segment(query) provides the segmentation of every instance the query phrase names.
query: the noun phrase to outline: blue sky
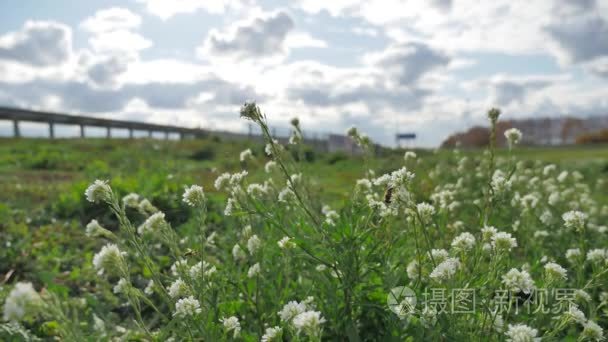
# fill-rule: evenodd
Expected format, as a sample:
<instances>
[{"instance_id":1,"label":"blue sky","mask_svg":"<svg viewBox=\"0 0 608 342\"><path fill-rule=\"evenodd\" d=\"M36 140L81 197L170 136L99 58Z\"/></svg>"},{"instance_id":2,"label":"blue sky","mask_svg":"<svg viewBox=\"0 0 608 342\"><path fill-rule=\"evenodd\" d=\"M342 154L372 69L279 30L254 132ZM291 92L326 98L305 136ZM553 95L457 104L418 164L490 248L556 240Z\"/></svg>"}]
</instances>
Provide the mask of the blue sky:
<instances>
[{"instance_id":1,"label":"blue sky","mask_svg":"<svg viewBox=\"0 0 608 342\"><path fill-rule=\"evenodd\" d=\"M284 1L244 0L211 0L41 1L25 0L0 2L0 104L98 116L239 131L246 131L246 123L238 118L238 109L245 100L257 100L275 127L286 127L290 118L297 116L309 132L341 133L354 124L380 143L392 144L395 132L417 132L419 146L436 146L450 133L484 122L484 112L493 105L503 109L505 118L608 115L608 2L596 0L477 1L471 0L302 0ZM7 133L6 124L0 130Z\"/></svg>"}]
</instances>

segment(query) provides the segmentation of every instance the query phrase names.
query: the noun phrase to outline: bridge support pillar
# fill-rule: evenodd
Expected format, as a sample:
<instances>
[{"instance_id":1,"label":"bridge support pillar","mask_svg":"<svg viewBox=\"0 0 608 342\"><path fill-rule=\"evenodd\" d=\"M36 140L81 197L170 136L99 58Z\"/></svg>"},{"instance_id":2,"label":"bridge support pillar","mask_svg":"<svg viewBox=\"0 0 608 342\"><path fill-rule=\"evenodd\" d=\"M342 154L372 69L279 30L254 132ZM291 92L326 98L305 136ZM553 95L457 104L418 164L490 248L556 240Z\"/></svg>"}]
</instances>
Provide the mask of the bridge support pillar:
<instances>
[{"instance_id":1,"label":"bridge support pillar","mask_svg":"<svg viewBox=\"0 0 608 342\"><path fill-rule=\"evenodd\" d=\"M54 139L55 137L54 123L53 122L49 122L49 135L50 139Z\"/></svg>"},{"instance_id":2,"label":"bridge support pillar","mask_svg":"<svg viewBox=\"0 0 608 342\"><path fill-rule=\"evenodd\" d=\"M180 140L184 140L185 139L185 135L184 132L180 132L179 134L179 138Z\"/></svg>"},{"instance_id":3,"label":"bridge support pillar","mask_svg":"<svg viewBox=\"0 0 608 342\"><path fill-rule=\"evenodd\" d=\"M129 139L133 139L134 137L134 132L133 128L129 128Z\"/></svg>"},{"instance_id":4,"label":"bridge support pillar","mask_svg":"<svg viewBox=\"0 0 608 342\"><path fill-rule=\"evenodd\" d=\"M154 131L150 130L148 132L148 137L151 138L152 138L153 134L153 132Z\"/></svg>"},{"instance_id":5,"label":"bridge support pillar","mask_svg":"<svg viewBox=\"0 0 608 342\"><path fill-rule=\"evenodd\" d=\"M16 138L20 138L21 136L19 124L19 121L17 120L13 120L13 127L14 137Z\"/></svg>"},{"instance_id":6,"label":"bridge support pillar","mask_svg":"<svg viewBox=\"0 0 608 342\"><path fill-rule=\"evenodd\" d=\"M165 131L164 134L165 132L165 140L169 140L169 131Z\"/></svg>"},{"instance_id":7,"label":"bridge support pillar","mask_svg":"<svg viewBox=\"0 0 608 342\"><path fill-rule=\"evenodd\" d=\"M82 124L80 124L80 138L84 139L85 137L85 126Z\"/></svg>"},{"instance_id":8,"label":"bridge support pillar","mask_svg":"<svg viewBox=\"0 0 608 342\"><path fill-rule=\"evenodd\" d=\"M111 128L112 127L108 126L106 128L106 138L109 139L111 138Z\"/></svg>"}]
</instances>

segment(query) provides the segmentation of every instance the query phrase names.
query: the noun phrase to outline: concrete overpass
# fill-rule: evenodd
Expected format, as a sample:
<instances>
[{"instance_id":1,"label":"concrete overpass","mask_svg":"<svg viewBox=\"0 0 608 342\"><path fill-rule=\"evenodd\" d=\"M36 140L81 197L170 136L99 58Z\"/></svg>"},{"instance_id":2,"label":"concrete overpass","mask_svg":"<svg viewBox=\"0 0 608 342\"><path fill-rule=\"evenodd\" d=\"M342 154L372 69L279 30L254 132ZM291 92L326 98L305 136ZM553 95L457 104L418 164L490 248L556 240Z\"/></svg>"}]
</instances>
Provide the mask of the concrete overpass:
<instances>
[{"instance_id":1,"label":"concrete overpass","mask_svg":"<svg viewBox=\"0 0 608 342\"><path fill-rule=\"evenodd\" d=\"M109 139L112 135L111 129L124 129L128 130L130 139L134 137L134 131L147 131L150 138L154 132L161 132L165 134L165 138L169 139L169 134L174 133L179 134L180 138L206 136L210 132L200 129L190 128L168 125L163 125L140 122L106 119L77 115L73 115L41 111L36 111L14 108L0 106L0 120L8 120L13 122L13 133L14 137L21 137L20 122L30 122L45 123L49 125L49 138L55 138L55 125L58 124L80 126L80 137L85 139L85 127L100 127L106 129L106 135Z\"/></svg>"}]
</instances>

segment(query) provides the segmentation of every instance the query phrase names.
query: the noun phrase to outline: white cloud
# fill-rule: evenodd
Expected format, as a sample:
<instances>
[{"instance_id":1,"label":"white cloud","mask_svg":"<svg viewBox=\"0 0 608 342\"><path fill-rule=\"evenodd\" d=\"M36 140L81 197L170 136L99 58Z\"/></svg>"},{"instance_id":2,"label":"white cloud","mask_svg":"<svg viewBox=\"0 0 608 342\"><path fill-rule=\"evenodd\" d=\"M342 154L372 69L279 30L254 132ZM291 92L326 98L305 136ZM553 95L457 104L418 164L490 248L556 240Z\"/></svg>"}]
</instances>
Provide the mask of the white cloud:
<instances>
[{"instance_id":1,"label":"white cloud","mask_svg":"<svg viewBox=\"0 0 608 342\"><path fill-rule=\"evenodd\" d=\"M241 59L264 58L284 55L287 53L285 41L289 33L294 29L295 25L293 19L285 12L280 11L276 12L263 14L252 19L238 22L234 24L225 32L220 32L216 30L211 30L205 41L203 46L198 48L197 53L203 59L211 56L226 57Z\"/></svg>"},{"instance_id":2,"label":"white cloud","mask_svg":"<svg viewBox=\"0 0 608 342\"><path fill-rule=\"evenodd\" d=\"M151 40L145 38L141 35L130 31L121 29L97 34L90 38L89 42L91 46L96 52L105 53L116 53L137 52L151 47L153 44Z\"/></svg>"},{"instance_id":3,"label":"white cloud","mask_svg":"<svg viewBox=\"0 0 608 342\"><path fill-rule=\"evenodd\" d=\"M590 0L576 1L540 0L522 4L508 0L483 1L469 0L462 0L455 2L448 0L370 0L364 1L350 0L334 1L314 0L299 0L299 7L310 13L316 13L325 10L335 16L359 17L381 28L389 36L398 41L422 40L429 44L453 51L484 51L520 54L544 53L548 50L555 51L560 59L564 59L564 51L575 60L590 55L605 54L606 39L602 40L607 30L608 3ZM547 39L547 30L562 49L561 51L555 49L552 39Z\"/></svg>"},{"instance_id":4,"label":"white cloud","mask_svg":"<svg viewBox=\"0 0 608 342\"><path fill-rule=\"evenodd\" d=\"M561 63L566 64L589 61L604 56L608 56L608 21L595 13L565 18L556 18L555 21L545 27L546 31L555 42L557 46L557 54Z\"/></svg>"},{"instance_id":5,"label":"white cloud","mask_svg":"<svg viewBox=\"0 0 608 342\"><path fill-rule=\"evenodd\" d=\"M250 5L254 1L248 0L170 0L135 0L138 2L144 4L148 12L159 17L163 20L166 20L176 15L181 14L192 13L201 10L214 14L222 14L229 10L241 9L248 4Z\"/></svg>"},{"instance_id":6,"label":"white cloud","mask_svg":"<svg viewBox=\"0 0 608 342\"><path fill-rule=\"evenodd\" d=\"M141 17L124 8L112 7L113 8L103 9L98 11L92 16L87 18L81 22L80 27L91 34L89 40L89 44L96 53L115 55L128 54L135 54L140 51L151 47L154 42L133 31L141 26Z\"/></svg>"},{"instance_id":7,"label":"white cloud","mask_svg":"<svg viewBox=\"0 0 608 342\"><path fill-rule=\"evenodd\" d=\"M126 30L138 28L141 23L141 17L127 9L116 7L109 8L97 11L94 15L85 19L80 26L85 30L89 32L96 33L108 32L118 30Z\"/></svg>"},{"instance_id":8,"label":"white cloud","mask_svg":"<svg viewBox=\"0 0 608 342\"><path fill-rule=\"evenodd\" d=\"M295 31L287 35L285 42L285 46L290 49L297 48L324 48L328 47L327 41L313 37L307 32L301 32Z\"/></svg>"},{"instance_id":9,"label":"white cloud","mask_svg":"<svg viewBox=\"0 0 608 342\"><path fill-rule=\"evenodd\" d=\"M71 29L64 25L57 22L47 21L27 21L21 30L16 32L11 32L4 35L0 36L0 60L5 59L40 67L59 64L68 61L71 55L72 38Z\"/></svg>"}]
</instances>

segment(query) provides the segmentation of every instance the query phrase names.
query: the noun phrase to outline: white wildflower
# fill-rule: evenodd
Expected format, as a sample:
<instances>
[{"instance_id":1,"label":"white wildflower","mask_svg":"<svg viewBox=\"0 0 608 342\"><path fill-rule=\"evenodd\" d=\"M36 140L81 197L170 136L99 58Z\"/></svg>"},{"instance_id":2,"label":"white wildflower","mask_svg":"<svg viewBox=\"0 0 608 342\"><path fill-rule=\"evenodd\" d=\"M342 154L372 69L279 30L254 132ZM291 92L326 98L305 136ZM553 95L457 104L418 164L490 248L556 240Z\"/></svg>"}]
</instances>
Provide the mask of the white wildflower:
<instances>
[{"instance_id":1,"label":"white wildflower","mask_svg":"<svg viewBox=\"0 0 608 342\"><path fill-rule=\"evenodd\" d=\"M192 207L198 207L204 204L206 200L204 191L202 187L197 185L193 185L190 187L185 189L183 196L183 202Z\"/></svg>"},{"instance_id":2,"label":"white wildflower","mask_svg":"<svg viewBox=\"0 0 608 342\"><path fill-rule=\"evenodd\" d=\"M435 212L435 209L431 204L423 202L422 203L418 203L416 206L418 212L423 222L428 222L428 221L432 216Z\"/></svg>"},{"instance_id":3,"label":"white wildflower","mask_svg":"<svg viewBox=\"0 0 608 342\"><path fill-rule=\"evenodd\" d=\"M467 232L464 232L454 238L451 244L452 248L453 248L458 251L467 251L471 250L474 246L476 241L475 242L475 238L471 233Z\"/></svg>"},{"instance_id":4,"label":"white wildflower","mask_svg":"<svg viewBox=\"0 0 608 342\"><path fill-rule=\"evenodd\" d=\"M417 157L416 153L412 151L406 151L404 155L404 160L407 161L410 159L416 159Z\"/></svg>"},{"instance_id":5,"label":"white wildflower","mask_svg":"<svg viewBox=\"0 0 608 342\"><path fill-rule=\"evenodd\" d=\"M85 234L90 237L95 236L101 233L106 230L106 229L101 226L97 220L93 219L91 222L86 225L86 229Z\"/></svg>"},{"instance_id":6,"label":"white wildflower","mask_svg":"<svg viewBox=\"0 0 608 342\"><path fill-rule=\"evenodd\" d=\"M561 197L559 194L559 192L552 192L547 200L548 201L550 205L554 205L558 204L561 199Z\"/></svg>"},{"instance_id":7,"label":"white wildflower","mask_svg":"<svg viewBox=\"0 0 608 342\"><path fill-rule=\"evenodd\" d=\"M322 317L320 312L316 311L306 311L296 316L293 320L293 326L297 329L298 333L303 332L310 337L320 337L321 333L321 325L327 321Z\"/></svg>"},{"instance_id":8,"label":"white wildflower","mask_svg":"<svg viewBox=\"0 0 608 342\"><path fill-rule=\"evenodd\" d=\"M187 272L188 268L189 268L187 260L183 259L182 259L175 261L172 265L170 269L172 275L174 276L178 276Z\"/></svg>"},{"instance_id":9,"label":"white wildflower","mask_svg":"<svg viewBox=\"0 0 608 342\"><path fill-rule=\"evenodd\" d=\"M140 197L138 194L134 193L129 193L129 194L123 197L122 200L123 204L125 207L136 208L139 206Z\"/></svg>"},{"instance_id":10,"label":"white wildflower","mask_svg":"<svg viewBox=\"0 0 608 342\"><path fill-rule=\"evenodd\" d=\"M258 237L257 235L254 235L250 237L247 242L247 248L250 254L252 255L256 253L259 249L261 246L261 241Z\"/></svg>"},{"instance_id":11,"label":"white wildflower","mask_svg":"<svg viewBox=\"0 0 608 342\"><path fill-rule=\"evenodd\" d=\"M244 170L243 171L236 173L232 174L230 177L230 179L229 184L233 187L239 185L248 174L248 171Z\"/></svg>"},{"instance_id":12,"label":"white wildflower","mask_svg":"<svg viewBox=\"0 0 608 342\"><path fill-rule=\"evenodd\" d=\"M175 311L174 316L184 317L189 316L193 316L201 312L200 305L199 301L192 296L178 300L175 306Z\"/></svg>"},{"instance_id":13,"label":"white wildflower","mask_svg":"<svg viewBox=\"0 0 608 342\"><path fill-rule=\"evenodd\" d=\"M153 214L157 212L158 212L158 208L157 208L147 199L142 199L138 205L137 208L140 212L147 214Z\"/></svg>"},{"instance_id":14,"label":"white wildflower","mask_svg":"<svg viewBox=\"0 0 608 342\"><path fill-rule=\"evenodd\" d=\"M282 328L278 326L274 326L276 327L270 327L266 328L265 333L261 338L261 342L282 342Z\"/></svg>"},{"instance_id":15,"label":"white wildflower","mask_svg":"<svg viewBox=\"0 0 608 342\"><path fill-rule=\"evenodd\" d=\"M237 317L233 316L232 317L219 319L223 324L226 333L228 333L232 332L235 339L240 335L241 327L240 323Z\"/></svg>"},{"instance_id":16,"label":"white wildflower","mask_svg":"<svg viewBox=\"0 0 608 342\"><path fill-rule=\"evenodd\" d=\"M274 161L268 161L265 165L265 167L264 168L266 173L272 173L277 167L277 163Z\"/></svg>"},{"instance_id":17,"label":"white wildflower","mask_svg":"<svg viewBox=\"0 0 608 342\"><path fill-rule=\"evenodd\" d=\"M535 288L534 282L531 277L529 273L525 270L520 271L514 268L513 268L505 274L502 278L502 283L510 290L516 292L522 292L528 294Z\"/></svg>"},{"instance_id":18,"label":"white wildflower","mask_svg":"<svg viewBox=\"0 0 608 342\"><path fill-rule=\"evenodd\" d=\"M216 267L205 261L203 262L199 262L190 268L189 273L191 278L193 279L197 279L203 277L209 277L215 273L216 273L217 269Z\"/></svg>"},{"instance_id":19,"label":"white wildflower","mask_svg":"<svg viewBox=\"0 0 608 342\"><path fill-rule=\"evenodd\" d=\"M144 293L147 295L152 295L154 292L154 287L155 285L153 280L149 280L148 284L147 285L144 290Z\"/></svg>"},{"instance_id":20,"label":"white wildflower","mask_svg":"<svg viewBox=\"0 0 608 342\"><path fill-rule=\"evenodd\" d=\"M568 175L568 172L566 171L562 171L557 177L558 182L563 183L566 179Z\"/></svg>"},{"instance_id":21,"label":"white wildflower","mask_svg":"<svg viewBox=\"0 0 608 342\"><path fill-rule=\"evenodd\" d=\"M111 197L112 191L107 181L96 180L86 189L85 193L87 201L94 203L97 203L101 201L109 201Z\"/></svg>"},{"instance_id":22,"label":"white wildflower","mask_svg":"<svg viewBox=\"0 0 608 342\"><path fill-rule=\"evenodd\" d=\"M295 198L295 195L291 189L287 187L285 187L285 188L281 190L278 196L278 201L281 202L287 202L291 199Z\"/></svg>"},{"instance_id":23,"label":"white wildflower","mask_svg":"<svg viewBox=\"0 0 608 342\"><path fill-rule=\"evenodd\" d=\"M608 258L608 254L607 250L603 249L593 249L587 252L587 261L588 261L595 264L599 264L606 261Z\"/></svg>"},{"instance_id":24,"label":"white wildflower","mask_svg":"<svg viewBox=\"0 0 608 342\"><path fill-rule=\"evenodd\" d=\"M228 184L229 184L231 178L231 174L226 172L217 177L214 183L214 188L215 186L216 190L221 190Z\"/></svg>"},{"instance_id":25,"label":"white wildflower","mask_svg":"<svg viewBox=\"0 0 608 342\"><path fill-rule=\"evenodd\" d=\"M31 282L17 282L6 298L4 305L3 315L4 321L19 321L27 314L33 312L35 308L41 301L40 295L35 290Z\"/></svg>"},{"instance_id":26,"label":"white wildflower","mask_svg":"<svg viewBox=\"0 0 608 342\"><path fill-rule=\"evenodd\" d=\"M553 220L553 216L551 212L549 210L545 210L541 215L540 217L540 221L545 225L547 225L551 224Z\"/></svg>"},{"instance_id":27,"label":"white wildflower","mask_svg":"<svg viewBox=\"0 0 608 342\"><path fill-rule=\"evenodd\" d=\"M273 156L273 155L275 151L281 151L283 147L279 143L276 139L273 139L271 143L266 144L265 149L265 153L269 156ZM274 150L273 148L274 145Z\"/></svg>"},{"instance_id":28,"label":"white wildflower","mask_svg":"<svg viewBox=\"0 0 608 342\"><path fill-rule=\"evenodd\" d=\"M326 218L325 219L325 223L331 226L333 226L335 225L335 221L339 219L339 215L336 211L332 210L329 210L325 211L325 213Z\"/></svg>"},{"instance_id":29,"label":"white wildflower","mask_svg":"<svg viewBox=\"0 0 608 342\"><path fill-rule=\"evenodd\" d=\"M238 261L246 259L247 256L240 246L241 245L235 244L232 249L232 254L235 261Z\"/></svg>"},{"instance_id":30,"label":"white wildflower","mask_svg":"<svg viewBox=\"0 0 608 342\"><path fill-rule=\"evenodd\" d=\"M406 272L408 276L409 279L412 280L417 279L419 275L419 266L417 261L416 260L412 260L407 266L406 268Z\"/></svg>"},{"instance_id":31,"label":"white wildflower","mask_svg":"<svg viewBox=\"0 0 608 342\"><path fill-rule=\"evenodd\" d=\"M580 324L584 324L586 322L586 318L584 313L575 305L570 305L568 310L563 314L565 318L569 321L573 321Z\"/></svg>"},{"instance_id":32,"label":"white wildflower","mask_svg":"<svg viewBox=\"0 0 608 342\"><path fill-rule=\"evenodd\" d=\"M117 284L113 287L113 291L115 294L126 293L127 293L128 289L130 286L130 284L127 279L121 277Z\"/></svg>"},{"instance_id":33,"label":"white wildflower","mask_svg":"<svg viewBox=\"0 0 608 342\"><path fill-rule=\"evenodd\" d=\"M253 156L252 150L248 148L240 153L240 160L241 162L245 162L248 159L252 158Z\"/></svg>"},{"instance_id":34,"label":"white wildflower","mask_svg":"<svg viewBox=\"0 0 608 342\"><path fill-rule=\"evenodd\" d=\"M247 188L247 193L252 196L255 197L261 197L267 193L267 188L263 185L255 183L251 184L249 184Z\"/></svg>"},{"instance_id":35,"label":"white wildflower","mask_svg":"<svg viewBox=\"0 0 608 342\"><path fill-rule=\"evenodd\" d=\"M509 233L503 232L498 232L493 236L491 240L491 244L494 249L498 251L509 251L513 248L517 247L517 242L515 238Z\"/></svg>"},{"instance_id":36,"label":"white wildflower","mask_svg":"<svg viewBox=\"0 0 608 342\"><path fill-rule=\"evenodd\" d=\"M556 263L552 262L550 262L544 265L546 276L552 279L559 279L566 280L567 278L567 270L560 265Z\"/></svg>"},{"instance_id":37,"label":"white wildflower","mask_svg":"<svg viewBox=\"0 0 608 342\"><path fill-rule=\"evenodd\" d=\"M510 147L511 146L512 146L519 143L522 137L522 134L520 130L516 128L510 128L504 132L504 135L508 141Z\"/></svg>"},{"instance_id":38,"label":"white wildflower","mask_svg":"<svg viewBox=\"0 0 608 342\"><path fill-rule=\"evenodd\" d=\"M368 191L372 188L372 184L370 180L365 178L363 179L358 179L356 182L356 188L359 190Z\"/></svg>"},{"instance_id":39,"label":"white wildflower","mask_svg":"<svg viewBox=\"0 0 608 342\"><path fill-rule=\"evenodd\" d=\"M279 248L284 249L291 249L295 247L296 246L294 242L292 242L290 237L286 236L277 242Z\"/></svg>"},{"instance_id":40,"label":"white wildflower","mask_svg":"<svg viewBox=\"0 0 608 342\"><path fill-rule=\"evenodd\" d=\"M228 198L226 206L224 210L224 215L229 217L230 215L231 217L234 208L234 204L237 202L232 198Z\"/></svg>"},{"instance_id":41,"label":"white wildflower","mask_svg":"<svg viewBox=\"0 0 608 342\"><path fill-rule=\"evenodd\" d=\"M248 239L253 235L252 232L252 226L250 225L245 225L247 226L243 227L241 234L243 238Z\"/></svg>"},{"instance_id":42,"label":"white wildflower","mask_svg":"<svg viewBox=\"0 0 608 342\"><path fill-rule=\"evenodd\" d=\"M496 228L492 226L484 226L481 230L482 236L482 240L485 241L491 241L493 238L498 232Z\"/></svg>"},{"instance_id":43,"label":"white wildflower","mask_svg":"<svg viewBox=\"0 0 608 342\"><path fill-rule=\"evenodd\" d=\"M261 270L260 265L259 263L255 263L254 265L250 267L247 273L248 278L252 278L260 274Z\"/></svg>"},{"instance_id":44,"label":"white wildflower","mask_svg":"<svg viewBox=\"0 0 608 342\"><path fill-rule=\"evenodd\" d=\"M572 248L574 249L569 249L567 250L565 255L568 260L572 263L576 263L579 259L581 255L581 252L579 248Z\"/></svg>"},{"instance_id":45,"label":"white wildflower","mask_svg":"<svg viewBox=\"0 0 608 342\"><path fill-rule=\"evenodd\" d=\"M521 204L524 209L529 210L536 208L537 205L539 200L537 196L533 194L526 194L525 196L521 197Z\"/></svg>"},{"instance_id":46,"label":"white wildflower","mask_svg":"<svg viewBox=\"0 0 608 342\"><path fill-rule=\"evenodd\" d=\"M508 330L504 333L508 337L507 341L512 342L534 342L542 340L537 337L539 331L523 324L518 324L514 325L508 324Z\"/></svg>"},{"instance_id":47,"label":"white wildflower","mask_svg":"<svg viewBox=\"0 0 608 342\"><path fill-rule=\"evenodd\" d=\"M575 299L580 302L591 302L592 300L591 296L585 291L581 289L576 289L574 292Z\"/></svg>"},{"instance_id":48,"label":"white wildflower","mask_svg":"<svg viewBox=\"0 0 608 342\"><path fill-rule=\"evenodd\" d=\"M106 328L105 323L104 321L95 314L93 314L93 329L97 332L103 335L105 335Z\"/></svg>"},{"instance_id":49,"label":"white wildflower","mask_svg":"<svg viewBox=\"0 0 608 342\"><path fill-rule=\"evenodd\" d=\"M498 170L492 175L491 186L494 193L494 194L499 195L503 194L510 190L512 186L512 181L506 178L504 174Z\"/></svg>"},{"instance_id":50,"label":"white wildflower","mask_svg":"<svg viewBox=\"0 0 608 342\"><path fill-rule=\"evenodd\" d=\"M99 276L106 272L111 275L116 274L122 274L125 268L125 262L123 257L126 253L121 252L116 244L106 244L93 258L93 265L96 271L97 269Z\"/></svg>"},{"instance_id":51,"label":"white wildflower","mask_svg":"<svg viewBox=\"0 0 608 342\"><path fill-rule=\"evenodd\" d=\"M168 288L168 294L173 298L178 298L183 297L189 294L191 292L190 291L187 284L180 278L177 278Z\"/></svg>"},{"instance_id":52,"label":"white wildflower","mask_svg":"<svg viewBox=\"0 0 608 342\"><path fill-rule=\"evenodd\" d=\"M307 307L305 303L300 303L296 301L291 301L284 305L282 309L278 314L282 322L289 322L298 315L306 311Z\"/></svg>"},{"instance_id":53,"label":"white wildflower","mask_svg":"<svg viewBox=\"0 0 608 342\"><path fill-rule=\"evenodd\" d=\"M562 219L564 220L564 224L567 228L574 229L578 231L583 230L587 216L585 213L578 211L570 211L562 214Z\"/></svg>"},{"instance_id":54,"label":"white wildflower","mask_svg":"<svg viewBox=\"0 0 608 342\"><path fill-rule=\"evenodd\" d=\"M582 336L583 336L589 339L597 341L604 341L604 336L603 329L596 323L590 320L587 321L587 322L583 324L584 330L583 328Z\"/></svg>"},{"instance_id":55,"label":"white wildflower","mask_svg":"<svg viewBox=\"0 0 608 342\"><path fill-rule=\"evenodd\" d=\"M432 249L430 254L435 262L436 263L440 263L447 259L449 256L449 252L444 249Z\"/></svg>"},{"instance_id":56,"label":"white wildflower","mask_svg":"<svg viewBox=\"0 0 608 342\"><path fill-rule=\"evenodd\" d=\"M436 266L431 273L429 277L436 281L441 282L439 281L450 279L456 272L460 265L460 261L456 258L448 258Z\"/></svg>"},{"instance_id":57,"label":"white wildflower","mask_svg":"<svg viewBox=\"0 0 608 342\"><path fill-rule=\"evenodd\" d=\"M550 165L545 166L543 170L543 176L547 176L556 170L556 165L552 164L548 164Z\"/></svg>"},{"instance_id":58,"label":"white wildflower","mask_svg":"<svg viewBox=\"0 0 608 342\"><path fill-rule=\"evenodd\" d=\"M165 214L161 212L157 212L146 219L146 220L143 224L139 226L137 230L138 234L142 235L148 233L157 232L163 229L167 224L165 220Z\"/></svg>"}]
</instances>

